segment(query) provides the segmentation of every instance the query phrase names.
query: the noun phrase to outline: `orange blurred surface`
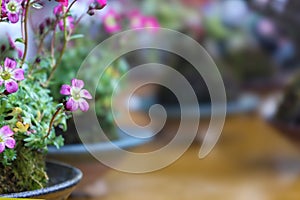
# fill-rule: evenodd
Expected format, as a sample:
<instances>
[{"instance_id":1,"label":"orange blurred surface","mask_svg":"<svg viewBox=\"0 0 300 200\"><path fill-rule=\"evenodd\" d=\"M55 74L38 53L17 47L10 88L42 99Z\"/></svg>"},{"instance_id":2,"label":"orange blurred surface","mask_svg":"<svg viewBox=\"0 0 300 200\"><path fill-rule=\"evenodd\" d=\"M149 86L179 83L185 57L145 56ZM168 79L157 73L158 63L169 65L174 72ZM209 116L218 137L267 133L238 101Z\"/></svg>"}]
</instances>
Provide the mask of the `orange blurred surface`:
<instances>
[{"instance_id":1,"label":"orange blurred surface","mask_svg":"<svg viewBox=\"0 0 300 200\"><path fill-rule=\"evenodd\" d=\"M100 197L90 198L95 199L111 200L115 199L122 200L142 199L146 200L150 199L163 200L167 199L178 200L200 199L241 200L253 199L257 200L300 199L300 152L297 147L293 146L289 141L255 114L249 115L241 115L228 118L219 142L212 152L205 159L199 160L198 155L200 144L194 143L182 157L170 166L156 172L145 174L128 174L111 170L107 173L96 188L103 191L104 195ZM150 150L164 142L164 138L160 137L148 145L135 149L138 151L145 151ZM71 200L79 200L88 199L84 197L70 197ZM131 162L125 158L123 162ZM140 120L144 117L139 115Z\"/></svg>"}]
</instances>

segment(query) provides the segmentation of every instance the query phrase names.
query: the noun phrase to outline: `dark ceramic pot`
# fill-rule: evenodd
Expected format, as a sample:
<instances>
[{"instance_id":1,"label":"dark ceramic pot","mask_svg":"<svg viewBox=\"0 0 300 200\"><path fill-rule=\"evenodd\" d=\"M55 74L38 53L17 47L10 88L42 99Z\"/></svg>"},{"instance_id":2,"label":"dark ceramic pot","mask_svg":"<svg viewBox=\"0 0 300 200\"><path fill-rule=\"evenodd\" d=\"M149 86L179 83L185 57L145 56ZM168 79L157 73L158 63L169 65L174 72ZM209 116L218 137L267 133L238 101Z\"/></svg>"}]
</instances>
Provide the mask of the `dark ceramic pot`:
<instances>
[{"instance_id":1,"label":"dark ceramic pot","mask_svg":"<svg viewBox=\"0 0 300 200\"><path fill-rule=\"evenodd\" d=\"M109 169L109 168L93 157L90 153L86 148L87 146L95 155L100 154L105 157L110 158L117 164L122 161L123 158L117 153L116 148L112 146L110 142L98 142L100 143L89 144L85 145L79 144L66 145L59 149L54 148L49 148L48 158L57 160L65 162L77 167L83 172L83 179L76 189L72 195L76 196L93 197L97 197L105 195L107 191L105 182L103 180L103 176ZM129 149L140 146L152 140L148 138L135 138L126 134L120 130L118 130L119 138L111 142L114 144L114 145L122 149ZM151 136L152 132L145 131L144 133L139 133L139 134Z\"/></svg>"},{"instance_id":2,"label":"dark ceramic pot","mask_svg":"<svg viewBox=\"0 0 300 200\"><path fill-rule=\"evenodd\" d=\"M267 99L265 101L262 105L262 110L260 111L263 118L267 123L275 129L278 130L279 133L283 135L294 143L300 146L300 125L294 121L292 121L293 117L289 118L289 120L283 120L276 118L276 114L277 115L280 108L280 104L283 100L283 97L281 93L277 93L279 94L275 94ZM281 111L285 113L290 111L287 109L281 109Z\"/></svg>"},{"instance_id":3,"label":"dark ceramic pot","mask_svg":"<svg viewBox=\"0 0 300 200\"><path fill-rule=\"evenodd\" d=\"M272 127L276 129L282 134L298 146L300 147L300 126L298 125L292 125L288 123L277 120L271 119L270 119L266 121L268 121L268 122Z\"/></svg>"},{"instance_id":4,"label":"dark ceramic pot","mask_svg":"<svg viewBox=\"0 0 300 200\"><path fill-rule=\"evenodd\" d=\"M0 195L0 197L9 198L32 198L36 199L55 200L63 200L67 199L76 186L80 181L82 177L82 174L80 170L69 165L51 161L46 163L47 173L49 177L49 183L46 188L30 191Z\"/></svg>"}]
</instances>

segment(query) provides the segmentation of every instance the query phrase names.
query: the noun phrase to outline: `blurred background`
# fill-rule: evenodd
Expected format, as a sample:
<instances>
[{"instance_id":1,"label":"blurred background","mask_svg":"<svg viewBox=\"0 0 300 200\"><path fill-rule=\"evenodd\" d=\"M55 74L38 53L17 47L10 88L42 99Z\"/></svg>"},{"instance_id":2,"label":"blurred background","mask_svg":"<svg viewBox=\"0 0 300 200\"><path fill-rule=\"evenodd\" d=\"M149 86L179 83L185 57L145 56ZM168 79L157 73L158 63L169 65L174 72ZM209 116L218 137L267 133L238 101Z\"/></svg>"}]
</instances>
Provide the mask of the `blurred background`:
<instances>
[{"instance_id":1,"label":"blurred background","mask_svg":"<svg viewBox=\"0 0 300 200\"><path fill-rule=\"evenodd\" d=\"M103 114L99 118L110 133L115 127L114 120L110 115L110 95L113 87L108 86L127 72L142 64L155 62L169 66L181 73L190 83L197 96L198 105L187 105L191 108L198 106L203 111L198 126L198 131L195 141L182 157L166 168L147 174L128 174L107 169L97 180L85 185L84 193L74 194L71 199L223 199L238 200L255 199L259 200L280 199L300 199L300 154L299 150L300 120L300 78L298 74L299 62L299 37L298 33L300 1L294 0L129 0L109 1L107 6L94 21L87 21L80 26L89 31L89 40L76 40L72 52L65 57L65 63L78 62L86 57L87 53L100 42L119 32L133 28L156 27L166 28L186 34L204 47L216 64L223 78L227 96L227 114L224 128L218 142L210 154L202 160L197 157L209 123L210 116L210 96L205 82L201 76L189 62L180 56L162 50L146 49L130 52L114 62L107 76L102 82L106 85L99 89L98 98L98 111ZM177 133L181 118L180 106L175 94L167 88L156 84L145 85L129 96L125 85L133 85L150 76L158 80L163 79L173 81L171 77L154 68L146 74L129 75L124 85L118 89L120 97L117 101L121 122L129 125L133 122L122 114L129 105L131 119L137 124L143 126L157 122L158 117L149 116L149 109L155 104L160 104L166 109L167 119L161 130L154 136L153 140L137 147L131 148L132 153L150 152L158 150L171 142ZM133 162L124 156L119 162L120 166ZM153 162L159 162L169 156L163 154ZM130 163L139 166L147 165L147 163ZM190 134L187 128L186 135ZM137 37L136 42L141 42ZM191 114L190 118L196 117Z\"/></svg>"},{"instance_id":2,"label":"blurred background","mask_svg":"<svg viewBox=\"0 0 300 200\"><path fill-rule=\"evenodd\" d=\"M110 169L104 166L88 164L87 158L75 157L75 161L71 159L74 155L63 157L53 154L53 158L79 164L86 178L70 199L121 199L164 199L181 200L198 199L247 200L300 199L300 80L299 69L300 37L299 33L300 1L296 0L109 0L106 7L93 18L83 18L82 23L78 24L79 32L86 32L85 36L72 41L59 69L55 72L59 80L52 85L52 91L58 91L61 84L67 83L75 76L80 65L96 45L113 35L126 30L146 27L171 29L187 35L203 46L215 63L223 78L227 99L227 113L224 127L218 142L210 154L203 159L199 159L198 154L211 117L211 103L208 89L203 78L186 59L172 53L161 50L145 49L130 52L113 62L99 82L96 94L95 106L98 118L109 138L119 141L120 137L111 110L112 92L118 87L118 97L114 100L119 120L129 127L133 122L141 126L159 123L160 118L154 115L150 117L149 110L153 105L160 104L165 108L167 117L163 127L149 141L133 145L126 145L132 152L139 153L152 152L164 147L174 139L181 121L181 110L175 94L167 88L156 84L148 84L141 87L133 94L128 94L127 86L134 85L150 76L158 80L167 80L171 82L173 77L160 71L155 67L147 70L147 74L143 73L126 76L126 84L118 85L118 80L129 71L140 65L150 63L160 63L174 68L187 79L197 95L198 104L187 104L189 109L200 108L201 117L198 121L198 133L193 143L182 156L168 167L154 172L142 174L129 174ZM142 166L152 163L134 163L127 157L118 158L114 153L98 152L112 158L116 156L120 167L128 164ZM89 2L83 0L71 11L79 13L85 12ZM78 137L65 134L67 144L80 142ZM89 65L101 65L101 59L96 57L90 61ZM163 154L153 161L158 163L167 158L169 154ZM43 33L43 26L33 21L32 25ZM46 18L44 9L32 13ZM95 137L86 134L86 140L95 141ZM123 114L129 107L130 119ZM76 132L70 120L69 131ZM186 113L191 120L198 116ZM180 146L180 141L174 148L175 153ZM184 92L185 88L173 83ZM102 56L111 53L103 50ZM134 42L142 42L138 37ZM91 128L88 132L98 132ZM187 136L190 129L185 129ZM30 54L34 55L34 47Z\"/></svg>"},{"instance_id":3,"label":"blurred background","mask_svg":"<svg viewBox=\"0 0 300 200\"><path fill-rule=\"evenodd\" d=\"M116 33L133 28L152 27L168 28L188 35L204 47L216 64L223 78L227 96L227 117L222 134L216 146L206 158L200 160L197 156L209 123L210 111L210 97L204 80L190 63L180 56L160 50L147 49L130 52L122 57L123 69L119 75L140 65L152 62L168 65L180 72L189 82L195 91L199 105L190 105L190 107L197 106L203 111L199 121L197 137L191 147L176 162L161 170L146 174L135 175L109 170L90 187L90 198L117 199L228 199L246 200L251 199L263 200L276 199L300 199L300 154L299 150L300 120L300 81L298 73L299 64L299 35L298 31L300 2L296 0L137 0L121 0L119 1L109 1L108 5L100 15L99 23L105 25L101 32L95 31L95 26L90 26L91 37L100 41ZM140 88L129 98L125 88L120 88L120 103L120 114L125 108L128 97L131 118L142 127L156 120L155 116L150 119L149 112L150 107L155 104L163 105L168 116L162 130L157 133L151 142L130 150L134 152L150 152L161 149L175 138L181 120L179 103L174 93L166 87L153 84L149 84ZM172 81L172 77L161 73L156 67L146 73L128 77L127 84L134 84L149 76ZM121 159L119 166L132 162L125 157ZM131 120L120 115L121 120L130 126ZM170 155L162 155L155 162L159 162ZM89 198L84 195L80 197L73 194L72 198ZM112 64L117 69L121 69L119 64ZM148 163L132 163L138 166ZM188 128L185 134L190 134ZM108 22L106 15L110 17ZM191 114L190 118L196 117Z\"/></svg>"}]
</instances>

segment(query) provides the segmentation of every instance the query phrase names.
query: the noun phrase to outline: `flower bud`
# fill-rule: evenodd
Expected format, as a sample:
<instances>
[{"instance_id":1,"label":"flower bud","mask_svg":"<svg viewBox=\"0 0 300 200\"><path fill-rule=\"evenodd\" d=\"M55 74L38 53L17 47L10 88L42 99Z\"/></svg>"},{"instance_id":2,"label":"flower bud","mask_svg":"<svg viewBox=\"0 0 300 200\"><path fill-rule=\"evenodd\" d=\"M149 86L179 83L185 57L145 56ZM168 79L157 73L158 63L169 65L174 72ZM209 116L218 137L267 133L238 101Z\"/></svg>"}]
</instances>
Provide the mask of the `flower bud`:
<instances>
[{"instance_id":1,"label":"flower bud","mask_svg":"<svg viewBox=\"0 0 300 200\"><path fill-rule=\"evenodd\" d=\"M40 57L37 57L35 61L35 63L40 63L41 61Z\"/></svg>"},{"instance_id":2,"label":"flower bud","mask_svg":"<svg viewBox=\"0 0 300 200\"><path fill-rule=\"evenodd\" d=\"M39 26L39 32L41 36L44 32L45 27L44 23L41 23Z\"/></svg>"},{"instance_id":3,"label":"flower bud","mask_svg":"<svg viewBox=\"0 0 300 200\"><path fill-rule=\"evenodd\" d=\"M96 0L95 3L95 8L96 10L100 10L104 8L107 4L107 0Z\"/></svg>"},{"instance_id":4,"label":"flower bud","mask_svg":"<svg viewBox=\"0 0 300 200\"><path fill-rule=\"evenodd\" d=\"M51 24L51 19L50 18L46 18L46 21L45 19L46 26L50 26Z\"/></svg>"},{"instance_id":5,"label":"flower bud","mask_svg":"<svg viewBox=\"0 0 300 200\"><path fill-rule=\"evenodd\" d=\"M93 16L95 13L94 9L89 9L87 12L88 15Z\"/></svg>"},{"instance_id":6,"label":"flower bud","mask_svg":"<svg viewBox=\"0 0 300 200\"><path fill-rule=\"evenodd\" d=\"M2 44L4 45L1 45L1 53L3 53L6 49L6 45Z\"/></svg>"}]
</instances>

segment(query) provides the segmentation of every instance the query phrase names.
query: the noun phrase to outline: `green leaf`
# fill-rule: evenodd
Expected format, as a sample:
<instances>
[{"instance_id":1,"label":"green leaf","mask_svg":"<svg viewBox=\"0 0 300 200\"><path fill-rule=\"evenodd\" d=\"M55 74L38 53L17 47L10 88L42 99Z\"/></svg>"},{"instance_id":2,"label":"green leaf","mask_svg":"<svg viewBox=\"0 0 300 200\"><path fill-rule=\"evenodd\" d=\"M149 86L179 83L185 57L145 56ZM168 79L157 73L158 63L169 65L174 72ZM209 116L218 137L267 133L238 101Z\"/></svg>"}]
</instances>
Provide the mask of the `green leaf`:
<instances>
[{"instance_id":1,"label":"green leaf","mask_svg":"<svg viewBox=\"0 0 300 200\"><path fill-rule=\"evenodd\" d=\"M77 39L84 38L84 35L82 34L74 34L76 35L72 35L69 39L69 41L72 40Z\"/></svg>"},{"instance_id":2,"label":"green leaf","mask_svg":"<svg viewBox=\"0 0 300 200\"><path fill-rule=\"evenodd\" d=\"M18 38L14 40L16 41L14 42L18 42L24 44L25 44L25 40L24 42L23 38Z\"/></svg>"}]
</instances>

